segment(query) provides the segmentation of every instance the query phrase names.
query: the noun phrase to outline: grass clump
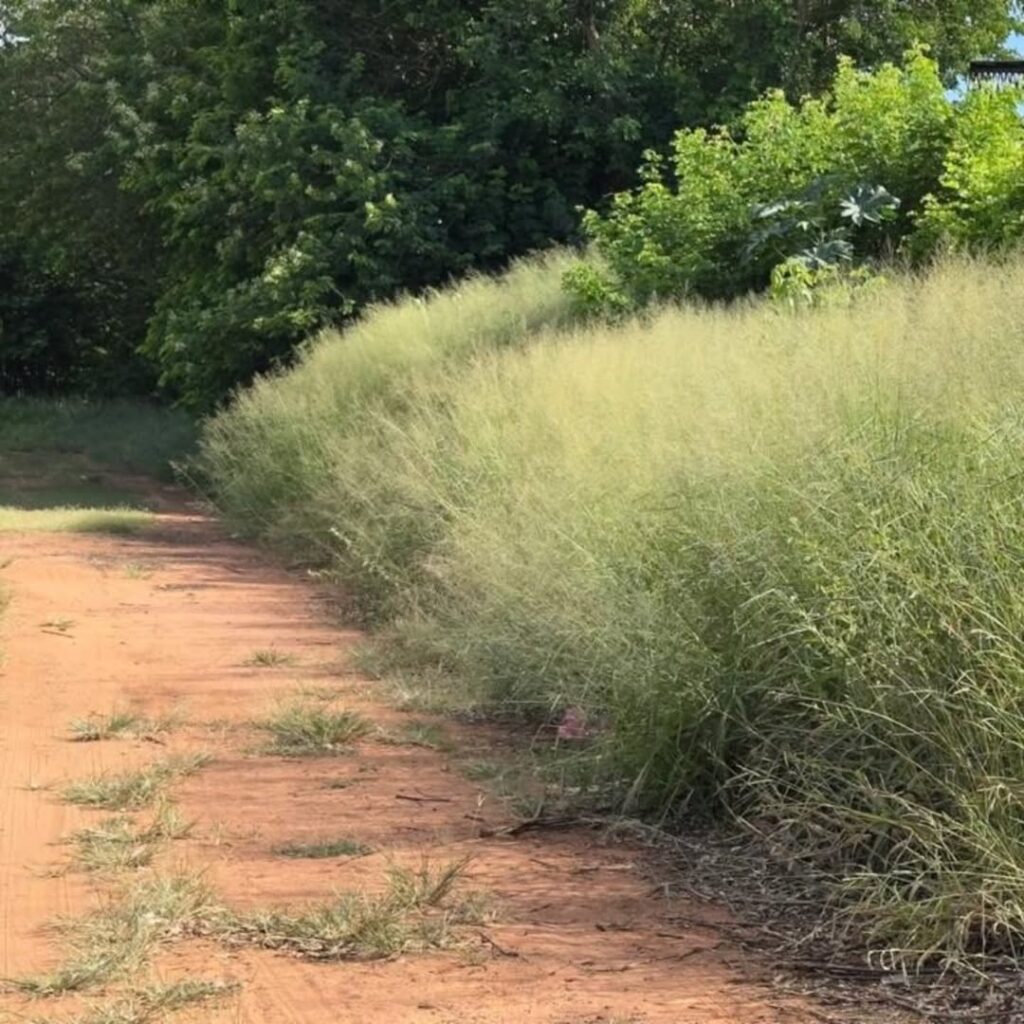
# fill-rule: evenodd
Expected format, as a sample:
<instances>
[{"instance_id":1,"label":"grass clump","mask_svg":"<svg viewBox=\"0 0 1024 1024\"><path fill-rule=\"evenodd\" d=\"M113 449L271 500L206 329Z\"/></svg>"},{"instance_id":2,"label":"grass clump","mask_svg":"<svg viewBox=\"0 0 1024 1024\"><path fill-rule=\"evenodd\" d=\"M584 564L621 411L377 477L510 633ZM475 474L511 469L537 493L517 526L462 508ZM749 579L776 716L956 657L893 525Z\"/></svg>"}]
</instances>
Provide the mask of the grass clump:
<instances>
[{"instance_id":1,"label":"grass clump","mask_svg":"<svg viewBox=\"0 0 1024 1024\"><path fill-rule=\"evenodd\" d=\"M72 721L69 728L72 740L76 742L95 742L127 736L135 737L152 736L171 731L177 726L179 719L177 715L169 714L154 718L149 718L130 711L115 711L105 715L91 715L86 718Z\"/></svg>"},{"instance_id":2,"label":"grass clump","mask_svg":"<svg viewBox=\"0 0 1024 1024\"><path fill-rule=\"evenodd\" d=\"M129 508L98 508L56 507L40 509L25 509L8 506L0 506L0 531L19 532L53 532L96 533L120 535L136 534L154 522L154 516L150 512Z\"/></svg>"},{"instance_id":3,"label":"grass clump","mask_svg":"<svg viewBox=\"0 0 1024 1024\"><path fill-rule=\"evenodd\" d=\"M66 959L57 969L47 974L11 979L10 984L21 993L38 997L51 997L85 990L127 977L146 965L157 947L187 934L216 911L210 893L200 880L191 876L177 875L148 878L119 893L91 915L62 924L61 929L67 949Z\"/></svg>"},{"instance_id":4,"label":"grass clump","mask_svg":"<svg viewBox=\"0 0 1024 1024\"><path fill-rule=\"evenodd\" d=\"M84 806L115 811L137 810L153 803L173 782L193 774L209 762L209 756L203 753L168 758L134 771L117 774L104 774L70 784L63 789L63 797L66 802Z\"/></svg>"},{"instance_id":5,"label":"grass clump","mask_svg":"<svg viewBox=\"0 0 1024 1024\"><path fill-rule=\"evenodd\" d=\"M366 618L383 623L390 666L475 687L492 706L554 729L573 708L587 724L559 746L587 769L603 803L669 823L697 816L750 823L785 863L804 862L831 881L834 921L905 964L971 965L1024 952L1024 819L1019 810L1024 747L1024 508L1018 481L1024 429L1024 260L978 264L957 258L917 275L893 276L866 295L793 312L753 300L725 308L664 308L640 320L578 329L572 336L536 329L551 323L544 284L533 277L513 333L499 342L453 320L470 359L447 359L433 307L414 304L364 322L361 334L323 339L291 374L263 380L212 421L199 458L223 508L252 532L318 560L343 583ZM395 333L420 317L421 329Z\"/></svg>"},{"instance_id":6,"label":"grass clump","mask_svg":"<svg viewBox=\"0 0 1024 1024\"><path fill-rule=\"evenodd\" d=\"M403 724L399 729L388 732L384 736L386 742L398 745L416 746L439 751L451 751L453 746L444 729L435 723L420 721L413 721Z\"/></svg>"},{"instance_id":7,"label":"grass clump","mask_svg":"<svg viewBox=\"0 0 1024 1024\"><path fill-rule=\"evenodd\" d=\"M298 661L297 656L291 653L279 651L273 648L255 650L243 664L250 667L283 667L295 665Z\"/></svg>"},{"instance_id":8,"label":"grass clump","mask_svg":"<svg viewBox=\"0 0 1024 1024\"><path fill-rule=\"evenodd\" d=\"M127 734L137 734L144 729L145 720L134 712L113 712L104 716L91 716L85 719L77 719L71 722L70 727L71 738L77 742L95 742L114 738Z\"/></svg>"},{"instance_id":9,"label":"grass clump","mask_svg":"<svg viewBox=\"0 0 1024 1024\"><path fill-rule=\"evenodd\" d=\"M331 902L296 913L270 911L234 917L223 924L224 936L234 941L254 944L265 948L286 949L307 958L321 960L373 959L446 947L457 941L456 925L469 922L459 901L451 899L454 889L469 862L462 860L435 867L425 862L416 870L395 867L390 870L386 892L377 895L343 893ZM474 909L481 903L475 893L465 906Z\"/></svg>"},{"instance_id":10,"label":"grass clump","mask_svg":"<svg viewBox=\"0 0 1024 1024\"><path fill-rule=\"evenodd\" d=\"M286 756L325 756L347 751L354 741L364 736L372 730L371 722L355 712L335 708L318 701L296 698L280 705L266 718L257 723L258 727L269 734L271 739L264 752Z\"/></svg>"},{"instance_id":11,"label":"grass clump","mask_svg":"<svg viewBox=\"0 0 1024 1024\"><path fill-rule=\"evenodd\" d=\"M361 842L347 838L324 840L306 843L296 842L283 843L272 848L276 855L296 859L324 859L365 856L373 852L371 848Z\"/></svg>"},{"instance_id":12,"label":"grass clump","mask_svg":"<svg viewBox=\"0 0 1024 1024\"><path fill-rule=\"evenodd\" d=\"M134 988L125 996L108 1005L94 1007L83 1013L61 1019L59 1024L149 1024L156 1021L163 1021L170 1015L187 1008L236 991L237 985L216 981L196 979ZM37 1024L54 1024L52 1017L45 1020L39 1019Z\"/></svg>"},{"instance_id":13,"label":"grass clump","mask_svg":"<svg viewBox=\"0 0 1024 1024\"><path fill-rule=\"evenodd\" d=\"M177 810L169 804L162 804L150 823L141 827L132 819L126 816L112 818L98 825L79 830L71 838L75 864L87 871L110 872L138 869L150 865L157 852L168 842L182 839L190 835L193 825L182 818Z\"/></svg>"}]
</instances>

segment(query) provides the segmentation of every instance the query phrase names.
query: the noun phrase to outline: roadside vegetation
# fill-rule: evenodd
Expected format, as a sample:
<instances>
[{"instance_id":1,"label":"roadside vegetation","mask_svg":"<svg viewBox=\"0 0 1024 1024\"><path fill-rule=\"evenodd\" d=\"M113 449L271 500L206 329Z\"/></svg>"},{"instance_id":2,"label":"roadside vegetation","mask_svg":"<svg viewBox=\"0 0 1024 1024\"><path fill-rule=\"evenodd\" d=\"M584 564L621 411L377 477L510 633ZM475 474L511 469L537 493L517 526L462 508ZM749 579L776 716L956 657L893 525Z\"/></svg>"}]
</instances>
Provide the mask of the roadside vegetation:
<instances>
[{"instance_id":1,"label":"roadside vegetation","mask_svg":"<svg viewBox=\"0 0 1024 1024\"><path fill-rule=\"evenodd\" d=\"M241 534L275 546L343 591L352 613L376 631L375 661L430 707L467 705L527 723L552 740L542 759L571 778L581 803L671 828L695 822L740 825L778 866L825 885L830 931L881 953L886 969L979 970L1020 962L1024 948L1024 519L1018 468L1024 436L1024 133L1019 90L978 88L953 103L947 89L971 54L995 51L1020 19L1005 0L905 5L867 20L842 2L825 20L787 4L596 4L582 29L552 2L508 5L396 4L342 33L307 0L275 0L259 18L154 0L144 15L90 0L75 8L24 0L0 29L0 87L29 104L0 105L0 221L0 373L19 390L159 393L210 417L198 429L185 414L147 405L0 399L0 529L139 530L149 515L130 494L115 507L95 507L93 468L161 475L200 441L186 471ZM226 919L186 887L165 919L320 958L387 954L448 943L450 880L394 874L384 896L350 895L327 907ZM254 722L279 756L341 755L375 727L359 714L307 693ZM174 761L70 785L65 800L116 811L157 805L169 783L202 763ZM79 957L37 990L52 993L113 977L166 934L97 918L99 962ZM77 839L82 859L147 862L146 833L120 817ZM418 722L385 739L444 749L444 731ZM291 666L294 656L268 647L244 662L253 671ZM323 840L281 856L343 856L347 840ZM82 725L83 739L126 731L113 720ZM50 458L52 478L32 481L25 465Z\"/></svg>"},{"instance_id":2,"label":"roadside vegetation","mask_svg":"<svg viewBox=\"0 0 1024 1024\"><path fill-rule=\"evenodd\" d=\"M1023 933L1024 868L1013 780L1024 777L1020 593L1024 537L1015 470L1022 417L1024 263L956 259L921 274L896 274L868 296L797 310L752 301L727 308L666 308L621 325L549 330L517 299L524 330L518 344L438 345L428 357L400 361L405 331L392 338L387 328L418 318L417 338L439 337L462 293L382 309L350 337L326 336L292 375L263 380L208 426L199 462L226 514L241 527L329 568L349 589L364 615L383 629L392 663L473 683L494 707L555 726L574 708L582 722L561 745L587 764L603 802L668 823L698 817L740 819L765 836L773 850L832 876L836 914L910 963L1012 954ZM503 283L475 281L467 293L493 295L466 324L477 338L502 311ZM379 346L391 368L375 387L372 352ZM547 308L549 274L539 274L541 306Z\"/></svg>"},{"instance_id":3,"label":"roadside vegetation","mask_svg":"<svg viewBox=\"0 0 1024 1024\"><path fill-rule=\"evenodd\" d=\"M297 697L282 702L265 717L256 723L257 727L269 735L270 741L262 750L266 753L290 757L312 757L339 754L349 751L353 742L365 736L373 730L372 723L359 713L337 708L319 700Z\"/></svg>"}]
</instances>

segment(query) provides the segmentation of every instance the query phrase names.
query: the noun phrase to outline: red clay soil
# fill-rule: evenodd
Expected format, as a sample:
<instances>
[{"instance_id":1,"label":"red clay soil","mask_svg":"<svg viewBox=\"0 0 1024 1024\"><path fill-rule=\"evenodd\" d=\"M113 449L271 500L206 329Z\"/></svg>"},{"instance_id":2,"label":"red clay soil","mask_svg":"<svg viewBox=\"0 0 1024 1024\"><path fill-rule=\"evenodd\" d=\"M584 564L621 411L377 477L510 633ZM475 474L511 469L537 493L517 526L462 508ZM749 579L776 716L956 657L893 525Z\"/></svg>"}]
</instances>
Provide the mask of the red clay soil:
<instances>
[{"instance_id":1,"label":"red clay soil","mask_svg":"<svg viewBox=\"0 0 1024 1024\"><path fill-rule=\"evenodd\" d=\"M53 870L68 858L60 840L101 815L60 802L60 784L90 773L146 763L178 747L208 749L212 763L175 789L175 800L197 827L191 839L174 845L174 864L203 869L221 901L234 908L308 904L343 890L378 887L388 863L472 857L464 884L491 892L499 909L496 922L468 929L469 948L374 962L313 963L272 951L230 948L209 940L184 940L159 956L157 968L165 978L183 974L240 982L238 993L181 1018L228 1024L598 1024L809 1024L833 1019L821 1009L770 990L766 970L715 933L724 916L713 907L660 894L644 849L603 841L592 830L484 837L481 829L509 821L502 803L458 771L458 754L367 739L344 757L297 760L255 754L250 723L280 697L304 685L335 688L346 704L392 730L404 720L377 685L354 672L347 661L358 635L331 624L316 587L224 536L214 521L183 507L159 516L155 528L132 538L67 534L0 534L0 579L13 598L0 627L0 886L0 976L9 977L50 967L58 961L58 943L48 925L55 916L80 914L94 904L105 883L79 872ZM154 716L178 708L191 724L159 745L147 740L69 743L66 729L72 719L129 707ZM280 843L348 836L378 851L369 856L338 860L291 860L271 852ZM52 1005L7 993L0 1005L14 1019L59 1020ZM447 723L448 734L462 750L488 742L475 728ZM253 651L273 649L295 657L290 665L247 667Z\"/></svg>"}]
</instances>

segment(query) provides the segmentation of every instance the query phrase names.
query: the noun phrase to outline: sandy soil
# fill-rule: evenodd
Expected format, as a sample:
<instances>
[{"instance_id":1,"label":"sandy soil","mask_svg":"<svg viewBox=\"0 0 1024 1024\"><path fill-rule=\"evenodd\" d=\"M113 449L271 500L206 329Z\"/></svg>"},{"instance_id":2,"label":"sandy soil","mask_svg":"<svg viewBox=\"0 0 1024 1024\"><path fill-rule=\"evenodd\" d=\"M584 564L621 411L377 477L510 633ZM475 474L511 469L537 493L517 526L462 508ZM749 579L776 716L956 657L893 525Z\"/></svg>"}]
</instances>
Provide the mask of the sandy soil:
<instances>
[{"instance_id":1,"label":"sandy soil","mask_svg":"<svg viewBox=\"0 0 1024 1024\"><path fill-rule=\"evenodd\" d=\"M60 840L99 815L62 804L58 794L61 783L95 771L146 763L179 746L209 750L214 761L175 789L177 803L197 824L193 838L173 846L174 863L204 869L223 902L239 908L325 900L338 890L379 886L387 863L472 857L466 884L492 892L500 911L495 923L470 929L467 950L366 963L309 963L276 952L226 948L208 941L183 941L159 957L157 971L241 981L239 994L184 1017L219 1024L510 1024L529 1021L539 1024L809 1024L831 1019L825 1011L771 991L764 967L725 942L714 927L724 919L716 908L661 895L645 850L603 841L591 830L485 837L480 832L509 820L502 804L458 769L460 754L366 740L347 756L294 761L254 754L250 720L297 686L335 687L347 702L387 729L403 721L379 687L352 670L350 652L359 635L332 626L316 587L223 535L217 525L192 509L162 513L153 529L138 537L0 534L0 578L13 597L0 631L0 899L0 974L7 977L52 966L59 954L48 921L89 909L104 887L96 878L56 869L68 859ZM129 706L155 716L178 708L190 724L161 746L147 740L71 743L66 736L70 720ZM289 861L271 852L275 844L335 836L353 836L378 852L349 860ZM32 1019L58 1020L52 1009L9 994L0 998L0 1010ZM447 723L447 731L460 749L487 750L493 738L484 731ZM255 650L272 648L295 657L293 665L265 668L244 665Z\"/></svg>"}]
</instances>

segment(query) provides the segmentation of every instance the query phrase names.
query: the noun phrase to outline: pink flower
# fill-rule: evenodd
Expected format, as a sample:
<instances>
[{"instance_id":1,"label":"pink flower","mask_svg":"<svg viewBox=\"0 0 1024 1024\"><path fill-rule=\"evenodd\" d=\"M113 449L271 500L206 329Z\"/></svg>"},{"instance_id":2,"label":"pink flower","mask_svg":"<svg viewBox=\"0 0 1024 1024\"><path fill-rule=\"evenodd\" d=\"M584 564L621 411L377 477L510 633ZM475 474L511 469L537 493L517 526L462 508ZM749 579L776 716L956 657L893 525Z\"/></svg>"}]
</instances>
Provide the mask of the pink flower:
<instances>
[{"instance_id":1,"label":"pink flower","mask_svg":"<svg viewBox=\"0 0 1024 1024\"><path fill-rule=\"evenodd\" d=\"M586 727L586 716L583 710L574 706L565 709L562 720L557 728L557 737L561 740L578 740L585 739L589 733Z\"/></svg>"}]
</instances>

